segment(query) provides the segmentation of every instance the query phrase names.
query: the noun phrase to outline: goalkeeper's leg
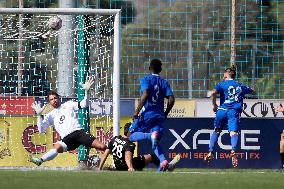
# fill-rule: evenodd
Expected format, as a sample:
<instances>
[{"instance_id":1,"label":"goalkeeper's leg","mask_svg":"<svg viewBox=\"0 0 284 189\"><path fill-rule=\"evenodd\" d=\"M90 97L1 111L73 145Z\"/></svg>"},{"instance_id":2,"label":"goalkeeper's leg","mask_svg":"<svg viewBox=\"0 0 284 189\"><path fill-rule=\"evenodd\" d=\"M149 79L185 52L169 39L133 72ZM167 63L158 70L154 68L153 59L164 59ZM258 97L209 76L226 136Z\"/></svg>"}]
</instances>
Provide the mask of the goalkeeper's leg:
<instances>
[{"instance_id":1,"label":"goalkeeper's leg","mask_svg":"<svg viewBox=\"0 0 284 189\"><path fill-rule=\"evenodd\" d=\"M67 147L66 144L61 141L58 142L54 144L54 148L50 150L46 153L40 158L32 156L29 157L29 161L39 166L44 162L47 161L53 160L58 154L59 153L64 153L62 152L67 151Z\"/></svg>"}]
</instances>

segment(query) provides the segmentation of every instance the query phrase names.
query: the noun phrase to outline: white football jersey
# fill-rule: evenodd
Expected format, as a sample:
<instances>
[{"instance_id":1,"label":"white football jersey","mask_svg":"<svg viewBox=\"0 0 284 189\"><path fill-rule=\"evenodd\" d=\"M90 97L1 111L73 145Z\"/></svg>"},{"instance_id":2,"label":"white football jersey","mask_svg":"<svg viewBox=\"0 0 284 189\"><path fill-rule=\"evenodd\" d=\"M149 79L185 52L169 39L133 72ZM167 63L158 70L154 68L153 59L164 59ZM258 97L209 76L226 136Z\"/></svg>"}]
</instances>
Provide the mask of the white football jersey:
<instances>
[{"instance_id":1,"label":"white football jersey","mask_svg":"<svg viewBox=\"0 0 284 189\"><path fill-rule=\"evenodd\" d=\"M50 113L46 114L45 118L44 119L40 124L38 122L38 126L42 127L40 132L44 132L47 128L49 125L53 125L56 130L59 134L61 138L62 139L69 134L77 130L81 130L82 128L80 124L79 126L78 119L78 102L72 101L67 101L59 106L58 108L52 110Z\"/></svg>"}]
</instances>

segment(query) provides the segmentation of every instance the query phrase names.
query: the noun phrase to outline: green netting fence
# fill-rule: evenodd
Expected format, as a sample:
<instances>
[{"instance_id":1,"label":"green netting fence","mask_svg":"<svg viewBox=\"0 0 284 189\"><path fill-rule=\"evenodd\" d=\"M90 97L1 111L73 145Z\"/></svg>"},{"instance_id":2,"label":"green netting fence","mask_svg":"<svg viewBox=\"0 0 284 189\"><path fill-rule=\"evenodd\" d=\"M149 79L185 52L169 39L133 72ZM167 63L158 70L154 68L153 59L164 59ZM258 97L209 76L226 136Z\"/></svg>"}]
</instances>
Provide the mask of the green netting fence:
<instances>
[{"instance_id":1,"label":"green netting fence","mask_svg":"<svg viewBox=\"0 0 284 189\"><path fill-rule=\"evenodd\" d=\"M134 0L87 0L78 2L78 6L94 8L122 8L122 39L121 98L134 98L139 96L139 80L148 70L149 61L153 58L159 58L164 62L162 75L170 81L177 98L200 98L207 97L208 92L222 79L223 70L230 65L231 29L231 0ZM257 98L284 98L283 70L284 66L284 0L236 0L236 17L235 24L237 80L255 87L258 92ZM23 88L22 95L45 95L45 90L56 89L56 81L52 77L56 72L56 68L50 68L43 62L31 61L27 57L24 63ZM8 58L0 60L0 95L16 94L17 82L17 44L9 45ZM59 7L59 2L54 0L24 0L24 7ZM18 7L18 1L5 0L0 2L0 7ZM26 43L25 49L32 50L33 46ZM56 55L57 51L53 49L48 56ZM0 54L5 52L0 45Z\"/></svg>"}]
</instances>

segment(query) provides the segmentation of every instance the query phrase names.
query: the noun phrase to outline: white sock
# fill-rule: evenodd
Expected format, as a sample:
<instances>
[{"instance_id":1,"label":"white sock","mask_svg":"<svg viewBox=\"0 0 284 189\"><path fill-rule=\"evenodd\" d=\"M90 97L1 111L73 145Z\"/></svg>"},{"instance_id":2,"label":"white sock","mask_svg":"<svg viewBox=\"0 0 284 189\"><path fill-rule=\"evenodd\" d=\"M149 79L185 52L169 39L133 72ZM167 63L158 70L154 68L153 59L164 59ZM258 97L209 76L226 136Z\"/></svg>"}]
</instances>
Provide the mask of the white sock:
<instances>
[{"instance_id":1,"label":"white sock","mask_svg":"<svg viewBox=\"0 0 284 189\"><path fill-rule=\"evenodd\" d=\"M45 161L49 161L55 158L58 154L57 150L56 149L52 149L50 150L45 154L43 155L41 159L45 162Z\"/></svg>"}]
</instances>

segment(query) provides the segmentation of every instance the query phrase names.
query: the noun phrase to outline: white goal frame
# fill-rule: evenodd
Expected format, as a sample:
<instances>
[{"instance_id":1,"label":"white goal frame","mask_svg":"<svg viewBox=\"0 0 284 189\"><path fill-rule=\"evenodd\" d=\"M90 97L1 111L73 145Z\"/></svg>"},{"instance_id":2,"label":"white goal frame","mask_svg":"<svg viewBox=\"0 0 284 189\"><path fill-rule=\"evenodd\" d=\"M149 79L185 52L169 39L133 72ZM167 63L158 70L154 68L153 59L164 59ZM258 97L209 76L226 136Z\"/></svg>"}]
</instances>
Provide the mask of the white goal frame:
<instances>
[{"instance_id":1,"label":"white goal frame","mask_svg":"<svg viewBox=\"0 0 284 189\"><path fill-rule=\"evenodd\" d=\"M113 135L117 137L120 133L120 73L121 51L121 9L100 9L78 8L0 8L0 14L30 14L28 13L35 14L49 14L72 15L93 15L97 14L102 15L114 15L114 34L113 57Z\"/></svg>"}]
</instances>

